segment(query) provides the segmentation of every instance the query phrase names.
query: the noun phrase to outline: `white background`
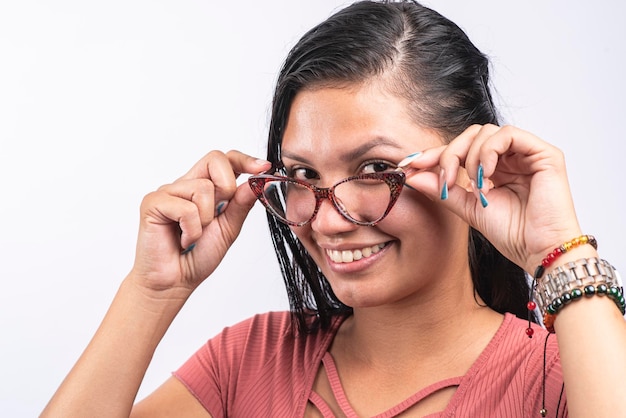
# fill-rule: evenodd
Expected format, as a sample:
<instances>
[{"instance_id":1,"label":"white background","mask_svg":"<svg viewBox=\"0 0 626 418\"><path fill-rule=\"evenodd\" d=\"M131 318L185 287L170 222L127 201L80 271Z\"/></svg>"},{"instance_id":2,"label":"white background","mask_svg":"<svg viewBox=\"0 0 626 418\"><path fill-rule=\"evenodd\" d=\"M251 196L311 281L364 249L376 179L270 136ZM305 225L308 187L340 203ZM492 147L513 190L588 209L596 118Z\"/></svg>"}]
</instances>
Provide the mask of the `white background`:
<instances>
[{"instance_id":1,"label":"white background","mask_svg":"<svg viewBox=\"0 0 626 418\"><path fill-rule=\"evenodd\" d=\"M0 0L0 371L0 417L36 417L88 342L117 288L132 264L139 203L144 194L179 176L210 149L238 149L263 158L272 87L284 56L300 35L346 2L335 0L156 1ZM458 23L493 61L493 76L505 121L526 128L565 150L578 214L585 232L597 235L602 256L626 270L623 246L626 228L622 210L626 87L624 82L626 26L621 22L626 12L623 2L600 0L592 3L545 0L430 0L426 3ZM263 209L255 207L243 233L216 273L190 299L159 347L139 395L148 394L205 341L223 327L258 312L287 308L285 293L267 233Z\"/></svg>"}]
</instances>

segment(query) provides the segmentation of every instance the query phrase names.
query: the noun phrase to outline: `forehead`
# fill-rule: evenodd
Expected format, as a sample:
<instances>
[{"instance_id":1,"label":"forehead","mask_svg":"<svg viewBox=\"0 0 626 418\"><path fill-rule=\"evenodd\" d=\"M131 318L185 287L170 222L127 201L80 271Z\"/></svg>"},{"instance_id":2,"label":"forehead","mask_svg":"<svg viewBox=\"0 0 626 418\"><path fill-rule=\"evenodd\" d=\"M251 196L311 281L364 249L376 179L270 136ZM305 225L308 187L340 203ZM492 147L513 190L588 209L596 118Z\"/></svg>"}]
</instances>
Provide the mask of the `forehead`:
<instances>
[{"instance_id":1,"label":"forehead","mask_svg":"<svg viewBox=\"0 0 626 418\"><path fill-rule=\"evenodd\" d=\"M333 159L352 154L357 150L363 155L367 149L386 150L396 154L398 159L409 153L442 144L442 138L432 130L421 127L410 116L408 100L392 94L379 82L369 82L360 85L338 88L327 87L300 91L293 100L287 121L282 143L282 154L286 157L299 157L303 159Z\"/></svg>"}]
</instances>

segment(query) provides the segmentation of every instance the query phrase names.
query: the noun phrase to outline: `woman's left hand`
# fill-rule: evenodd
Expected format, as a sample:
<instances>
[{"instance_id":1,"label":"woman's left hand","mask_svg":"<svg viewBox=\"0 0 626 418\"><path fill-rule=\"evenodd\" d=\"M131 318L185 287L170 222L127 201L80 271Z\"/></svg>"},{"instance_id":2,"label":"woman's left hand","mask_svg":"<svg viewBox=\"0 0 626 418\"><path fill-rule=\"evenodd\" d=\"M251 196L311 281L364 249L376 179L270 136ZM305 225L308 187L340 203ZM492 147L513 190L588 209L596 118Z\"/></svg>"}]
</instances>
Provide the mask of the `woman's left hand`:
<instances>
[{"instance_id":1,"label":"woman's left hand","mask_svg":"<svg viewBox=\"0 0 626 418\"><path fill-rule=\"evenodd\" d=\"M413 174L409 170L407 184L424 193L434 200L440 200L442 204L484 235L505 256L531 273L545 255L563 243L582 234L575 213L567 176L563 152L526 131L511 126L475 125L470 127L447 145L427 150L418 158L412 161L409 167L419 170ZM463 167L469 177L469 188L462 185L464 176ZM439 166L439 177L429 169ZM442 200L442 196L447 188L447 198Z\"/></svg>"}]
</instances>

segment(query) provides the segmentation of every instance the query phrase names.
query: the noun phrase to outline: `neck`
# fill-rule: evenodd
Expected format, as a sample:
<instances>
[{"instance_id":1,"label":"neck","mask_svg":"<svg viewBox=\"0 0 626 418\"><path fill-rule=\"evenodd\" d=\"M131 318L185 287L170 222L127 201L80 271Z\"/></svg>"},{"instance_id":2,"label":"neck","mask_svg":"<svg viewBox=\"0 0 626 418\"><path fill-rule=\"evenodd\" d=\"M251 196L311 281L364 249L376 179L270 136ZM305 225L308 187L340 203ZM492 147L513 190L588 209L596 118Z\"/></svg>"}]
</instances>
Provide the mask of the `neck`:
<instances>
[{"instance_id":1,"label":"neck","mask_svg":"<svg viewBox=\"0 0 626 418\"><path fill-rule=\"evenodd\" d=\"M453 284L443 291L439 285L430 292L420 292L419 296L390 305L368 308L354 308L354 315L345 322L335 340L332 351L334 355L344 357L349 356L356 360L389 368L399 365L405 368L407 364L421 367L437 364L441 365L441 361L449 362L456 357L465 357L473 359L484 349L502 322L502 316L487 307L474 292L470 277L465 280L450 280Z\"/></svg>"}]
</instances>

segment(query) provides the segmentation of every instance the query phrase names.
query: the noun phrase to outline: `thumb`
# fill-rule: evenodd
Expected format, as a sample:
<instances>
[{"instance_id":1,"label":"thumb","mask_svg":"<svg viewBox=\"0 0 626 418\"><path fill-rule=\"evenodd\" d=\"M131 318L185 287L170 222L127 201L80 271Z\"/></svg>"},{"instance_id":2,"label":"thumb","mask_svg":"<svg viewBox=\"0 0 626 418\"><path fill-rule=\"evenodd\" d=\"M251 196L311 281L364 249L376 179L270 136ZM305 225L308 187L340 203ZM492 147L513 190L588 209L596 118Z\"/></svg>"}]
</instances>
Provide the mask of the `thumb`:
<instances>
[{"instance_id":1,"label":"thumb","mask_svg":"<svg viewBox=\"0 0 626 418\"><path fill-rule=\"evenodd\" d=\"M256 197L246 180L237 187L237 188L230 201L220 201L216 206L216 216L223 215L225 221L232 225L238 225L239 229L256 201ZM228 155L232 165L237 173L250 173L255 174L266 171L271 167L271 163L267 161L253 158L237 151L231 151Z\"/></svg>"},{"instance_id":2,"label":"thumb","mask_svg":"<svg viewBox=\"0 0 626 418\"><path fill-rule=\"evenodd\" d=\"M236 191L230 201L223 201L218 204L216 209L218 217L217 219L221 225L227 226L224 232L228 235L228 240L233 241L238 235L249 212L256 202L256 198L246 181L238 186Z\"/></svg>"},{"instance_id":3,"label":"thumb","mask_svg":"<svg viewBox=\"0 0 626 418\"><path fill-rule=\"evenodd\" d=\"M471 187L471 183L464 170L457 177L455 184L450 187L444 182L442 171L438 173L431 171L427 171L409 172L405 185L414 190L421 193L434 202L440 204L466 221L471 222L467 213L472 211L468 208L475 208L476 204L482 203L476 194L478 191Z\"/></svg>"}]
</instances>

